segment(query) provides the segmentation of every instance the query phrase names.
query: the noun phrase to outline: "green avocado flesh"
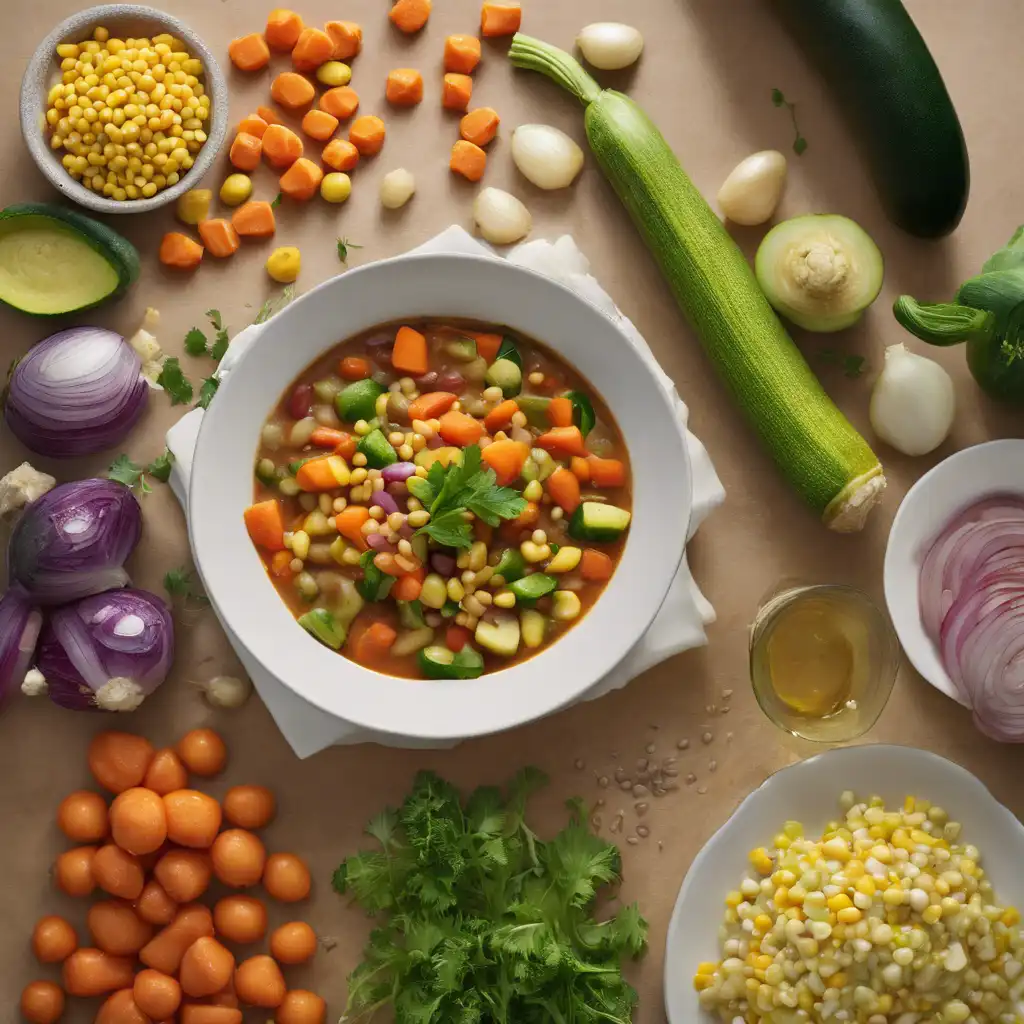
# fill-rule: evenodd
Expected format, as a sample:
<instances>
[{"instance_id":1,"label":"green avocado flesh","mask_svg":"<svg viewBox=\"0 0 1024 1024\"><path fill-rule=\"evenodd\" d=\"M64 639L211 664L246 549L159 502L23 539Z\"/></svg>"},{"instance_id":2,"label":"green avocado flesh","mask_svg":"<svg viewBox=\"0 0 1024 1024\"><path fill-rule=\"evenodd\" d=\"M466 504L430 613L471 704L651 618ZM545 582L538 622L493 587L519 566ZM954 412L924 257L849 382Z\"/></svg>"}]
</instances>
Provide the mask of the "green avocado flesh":
<instances>
[{"instance_id":1,"label":"green avocado flesh","mask_svg":"<svg viewBox=\"0 0 1024 1024\"><path fill-rule=\"evenodd\" d=\"M24 216L0 222L0 300L27 313L38 315L52 315L72 312L97 304L117 291L120 283L117 270L74 230L45 216Z\"/></svg>"}]
</instances>

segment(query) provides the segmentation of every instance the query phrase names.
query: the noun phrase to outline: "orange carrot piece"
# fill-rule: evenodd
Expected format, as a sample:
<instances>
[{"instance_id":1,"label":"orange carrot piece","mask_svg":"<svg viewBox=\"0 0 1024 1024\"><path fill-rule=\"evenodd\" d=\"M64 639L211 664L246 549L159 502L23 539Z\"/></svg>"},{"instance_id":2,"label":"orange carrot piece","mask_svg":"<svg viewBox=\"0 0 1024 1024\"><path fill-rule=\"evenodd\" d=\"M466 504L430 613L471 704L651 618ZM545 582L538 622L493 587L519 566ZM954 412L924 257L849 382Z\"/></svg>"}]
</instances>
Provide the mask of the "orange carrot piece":
<instances>
[{"instance_id":1,"label":"orange carrot piece","mask_svg":"<svg viewBox=\"0 0 1024 1024\"><path fill-rule=\"evenodd\" d=\"M483 542L489 546L493 538L494 528L477 517L472 524L473 534L476 540Z\"/></svg>"},{"instance_id":2,"label":"orange carrot piece","mask_svg":"<svg viewBox=\"0 0 1024 1024\"><path fill-rule=\"evenodd\" d=\"M551 427L572 427L573 412L571 400L565 397L558 397L551 399L546 412Z\"/></svg>"},{"instance_id":3,"label":"orange carrot piece","mask_svg":"<svg viewBox=\"0 0 1024 1024\"><path fill-rule=\"evenodd\" d=\"M570 461L570 468L573 473L582 484L590 481L590 467L587 459L577 456L573 456Z\"/></svg>"},{"instance_id":4,"label":"orange carrot piece","mask_svg":"<svg viewBox=\"0 0 1024 1024\"><path fill-rule=\"evenodd\" d=\"M385 123L378 117L371 115L365 115L356 119L350 127L349 138L352 143L359 151L362 156L369 156L376 155L383 147L386 135Z\"/></svg>"},{"instance_id":5,"label":"orange carrot piece","mask_svg":"<svg viewBox=\"0 0 1024 1024\"><path fill-rule=\"evenodd\" d=\"M471 74L481 59L481 44L479 39L473 36L458 34L448 36L445 43L443 67L446 72L465 74Z\"/></svg>"},{"instance_id":6,"label":"orange carrot piece","mask_svg":"<svg viewBox=\"0 0 1024 1024\"><path fill-rule=\"evenodd\" d=\"M385 656L397 637L396 631L385 623L377 621L372 624L357 636L353 645L352 655L355 660L363 664L371 664Z\"/></svg>"},{"instance_id":7,"label":"orange carrot piece","mask_svg":"<svg viewBox=\"0 0 1024 1024\"><path fill-rule=\"evenodd\" d=\"M399 68L389 72L386 83L386 97L389 103L395 106L414 106L420 103L423 98L424 85L422 76L418 70L405 68Z\"/></svg>"},{"instance_id":8,"label":"orange carrot piece","mask_svg":"<svg viewBox=\"0 0 1024 1024\"><path fill-rule=\"evenodd\" d=\"M318 141L325 141L331 138L338 126L339 119L323 110L311 109L305 115L302 121L302 130L309 136Z\"/></svg>"},{"instance_id":9,"label":"orange carrot piece","mask_svg":"<svg viewBox=\"0 0 1024 1024\"><path fill-rule=\"evenodd\" d=\"M280 116L274 109L266 106L257 106L257 116L263 120L267 125L282 124Z\"/></svg>"},{"instance_id":10,"label":"orange carrot piece","mask_svg":"<svg viewBox=\"0 0 1024 1024\"><path fill-rule=\"evenodd\" d=\"M226 258L234 254L240 246L240 240L237 232L228 219L216 218L201 222L198 226L198 230L206 248L214 257Z\"/></svg>"},{"instance_id":11,"label":"orange carrot piece","mask_svg":"<svg viewBox=\"0 0 1024 1024\"><path fill-rule=\"evenodd\" d=\"M467 628L456 625L452 625L446 630L445 639L446 646L454 653L458 653L472 638L472 634Z\"/></svg>"},{"instance_id":12,"label":"orange carrot piece","mask_svg":"<svg viewBox=\"0 0 1024 1024\"><path fill-rule=\"evenodd\" d=\"M271 85L271 95L276 102L291 110L299 109L311 103L316 94L315 88L309 80L302 75L291 70L278 74Z\"/></svg>"},{"instance_id":13,"label":"orange carrot piece","mask_svg":"<svg viewBox=\"0 0 1024 1024\"><path fill-rule=\"evenodd\" d=\"M492 108L484 107L475 109L464 116L460 122L460 134L463 139L480 147L484 147L494 139L500 123L500 118Z\"/></svg>"},{"instance_id":14,"label":"orange carrot piece","mask_svg":"<svg viewBox=\"0 0 1024 1024\"><path fill-rule=\"evenodd\" d=\"M321 426L314 429L309 442L316 447L327 448L334 450L339 446L345 443L350 436L347 432L325 426Z\"/></svg>"},{"instance_id":15,"label":"orange carrot piece","mask_svg":"<svg viewBox=\"0 0 1024 1024\"><path fill-rule=\"evenodd\" d=\"M532 530L539 520L540 516L539 505L535 502L529 501L520 515L515 519L504 522L501 526L500 531L503 537L510 538L516 538L526 529Z\"/></svg>"},{"instance_id":16,"label":"orange carrot piece","mask_svg":"<svg viewBox=\"0 0 1024 1024\"><path fill-rule=\"evenodd\" d=\"M339 86L328 90L320 97L319 108L341 120L346 120L352 116L359 107L359 97L355 90L349 86Z\"/></svg>"},{"instance_id":17,"label":"orange carrot piece","mask_svg":"<svg viewBox=\"0 0 1024 1024\"><path fill-rule=\"evenodd\" d=\"M303 155L304 148L301 138L290 129L283 125L277 124L271 124L264 135L262 142L263 146L263 153L271 165L277 168L287 168Z\"/></svg>"},{"instance_id":18,"label":"orange carrot piece","mask_svg":"<svg viewBox=\"0 0 1024 1024\"><path fill-rule=\"evenodd\" d=\"M447 412L458 398L454 393L441 391L424 393L409 403L408 410L410 421L415 420L425 421L433 418L437 418Z\"/></svg>"},{"instance_id":19,"label":"orange carrot piece","mask_svg":"<svg viewBox=\"0 0 1024 1024\"><path fill-rule=\"evenodd\" d=\"M580 503L580 483L573 473L567 469L560 467L546 480L546 488L555 504L559 506L568 514L573 513Z\"/></svg>"},{"instance_id":20,"label":"orange carrot piece","mask_svg":"<svg viewBox=\"0 0 1024 1024\"><path fill-rule=\"evenodd\" d=\"M407 34L412 34L421 30L427 22L431 13L432 5L431 0L397 0L389 13L389 18L396 28Z\"/></svg>"},{"instance_id":21,"label":"orange carrot piece","mask_svg":"<svg viewBox=\"0 0 1024 1024\"><path fill-rule=\"evenodd\" d=\"M391 594L394 599L404 601L413 601L419 598L425 576L425 569L421 567L413 572L402 576L393 587Z\"/></svg>"},{"instance_id":22,"label":"orange carrot piece","mask_svg":"<svg viewBox=\"0 0 1024 1024\"><path fill-rule=\"evenodd\" d=\"M496 358L502 342L501 335L490 333L483 333L468 331L465 334L476 342L477 350L477 354L482 357L489 363L493 362Z\"/></svg>"},{"instance_id":23,"label":"orange carrot piece","mask_svg":"<svg viewBox=\"0 0 1024 1024\"><path fill-rule=\"evenodd\" d=\"M494 470L498 485L507 486L516 481L521 474L530 450L529 445L516 441L507 440L493 442L482 449L481 454L482 461Z\"/></svg>"},{"instance_id":24,"label":"orange carrot piece","mask_svg":"<svg viewBox=\"0 0 1024 1024\"><path fill-rule=\"evenodd\" d=\"M250 506L244 513L244 521L250 537L255 544L271 552L284 550L284 524L280 505L276 499L269 499Z\"/></svg>"},{"instance_id":25,"label":"orange carrot piece","mask_svg":"<svg viewBox=\"0 0 1024 1024\"><path fill-rule=\"evenodd\" d=\"M332 59L344 61L349 60L360 52L362 45L362 30L360 25L354 22L346 21L330 21L325 24L325 30L335 46Z\"/></svg>"},{"instance_id":26,"label":"orange carrot piece","mask_svg":"<svg viewBox=\"0 0 1024 1024\"><path fill-rule=\"evenodd\" d=\"M562 455L586 457L588 453L584 445L582 435L579 428L574 426L555 427L540 436L536 442L537 446L551 453Z\"/></svg>"},{"instance_id":27,"label":"orange carrot piece","mask_svg":"<svg viewBox=\"0 0 1024 1024\"><path fill-rule=\"evenodd\" d=\"M289 577L293 574L290 566L293 556L291 552L287 550L282 550L274 553L271 559L270 566L270 572L274 577L281 578L285 578Z\"/></svg>"},{"instance_id":28,"label":"orange carrot piece","mask_svg":"<svg viewBox=\"0 0 1024 1024\"><path fill-rule=\"evenodd\" d=\"M470 181L475 182L481 179L485 171L487 158L483 149L472 143L460 139L453 146L450 161L450 171L461 175Z\"/></svg>"},{"instance_id":29,"label":"orange carrot piece","mask_svg":"<svg viewBox=\"0 0 1024 1024\"><path fill-rule=\"evenodd\" d=\"M280 190L291 198L300 201L309 201L317 192L323 178L323 172L319 165L306 158L299 158L291 166L279 179Z\"/></svg>"},{"instance_id":30,"label":"orange carrot piece","mask_svg":"<svg viewBox=\"0 0 1024 1024\"><path fill-rule=\"evenodd\" d=\"M369 518L369 511L365 506L355 505L350 505L335 516L337 530L341 536L362 548L366 547L365 540L361 532L361 527Z\"/></svg>"},{"instance_id":31,"label":"orange carrot piece","mask_svg":"<svg viewBox=\"0 0 1024 1024\"><path fill-rule=\"evenodd\" d=\"M262 152L262 138L241 131L234 139L230 148L229 159L233 166L241 170L250 172L259 166Z\"/></svg>"},{"instance_id":32,"label":"orange carrot piece","mask_svg":"<svg viewBox=\"0 0 1024 1024\"><path fill-rule=\"evenodd\" d=\"M353 144L347 140L341 139L333 139L324 149L321 155L321 161L336 171L346 172L353 169L359 161L359 152Z\"/></svg>"},{"instance_id":33,"label":"orange carrot piece","mask_svg":"<svg viewBox=\"0 0 1024 1024\"><path fill-rule=\"evenodd\" d=\"M269 48L262 34L254 33L233 40L229 45L228 50L229 56L233 64L240 70L248 72L262 69L269 63L270 55Z\"/></svg>"},{"instance_id":34,"label":"orange carrot piece","mask_svg":"<svg viewBox=\"0 0 1024 1024\"><path fill-rule=\"evenodd\" d=\"M291 51L295 45L304 26L302 19L296 12L286 9L275 9L269 14L265 30L265 37L268 44L272 49L279 51Z\"/></svg>"},{"instance_id":35,"label":"orange carrot piece","mask_svg":"<svg viewBox=\"0 0 1024 1024\"><path fill-rule=\"evenodd\" d=\"M593 485L599 488L606 487L610 488L622 486L626 483L626 475L624 463L617 459L607 459L592 455L587 458L590 471L590 479Z\"/></svg>"},{"instance_id":36,"label":"orange carrot piece","mask_svg":"<svg viewBox=\"0 0 1024 1024\"><path fill-rule=\"evenodd\" d=\"M460 447L467 447L476 443L485 431L482 423L474 417L462 412L450 411L440 417L439 433L444 440L450 444Z\"/></svg>"},{"instance_id":37,"label":"orange carrot piece","mask_svg":"<svg viewBox=\"0 0 1024 1024\"><path fill-rule=\"evenodd\" d=\"M262 140L262 138L269 124L266 120L258 114L250 114L240 122L237 129L237 133L243 133L251 135Z\"/></svg>"},{"instance_id":38,"label":"orange carrot piece","mask_svg":"<svg viewBox=\"0 0 1024 1024\"><path fill-rule=\"evenodd\" d=\"M331 37L323 30L311 27L305 27L301 32L292 51L292 62L296 69L302 71L312 71L333 58L335 44Z\"/></svg>"},{"instance_id":39,"label":"orange carrot piece","mask_svg":"<svg viewBox=\"0 0 1024 1024\"><path fill-rule=\"evenodd\" d=\"M580 563L580 573L583 579L591 582L606 581L611 577L613 570L612 558L605 553L592 548L588 548L583 551Z\"/></svg>"},{"instance_id":40,"label":"orange carrot piece","mask_svg":"<svg viewBox=\"0 0 1024 1024\"><path fill-rule=\"evenodd\" d=\"M296 473L296 481L303 491L314 493L332 491L339 487L338 481L331 467L330 460L333 456L324 456L307 460L299 468Z\"/></svg>"},{"instance_id":41,"label":"orange carrot piece","mask_svg":"<svg viewBox=\"0 0 1024 1024\"><path fill-rule=\"evenodd\" d=\"M519 4L499 4L491 3L484 1L481 11L481 35L485 37L496 37L512 35L519 31L522 17L522 11Z\"/></svg>"},{"instance_id":42,"label":"orange carrot piece","mask_svg":"<svg viewBox=\"0 0 1024 1024\"><path fill-rule=\"evenodd\" d=\"M405 326L401 326L397 333L392 355L392 364L395 369L409 374L413 376L420 376L426 373L429 368L427 342L425 336L412 328Z\"/></svg>"},{"instance_id":43,"label":"orange carrot piece","mask_svg":"<svg viewBox=\"0 0 1024 1024\"><path fill-rule=\"evenodd\" d=\"M466 111L469 105L472 96L473 80L467 75L452 73L445 73L443 83L442 104L445 109L460 111Z\"/></svg>"},{"instance_id":44,"label":"orange carrot piece","mask_svg":"<svg viewBox=\"0 0 1024 1024\"><path fill-rule=\"evenodd\" d=\"M270 203L263 201L249 201L237 209L233 214L231 219L232 225L240 237L259 238L272 237L276 232L276 221L273 208Z\"/></svg>"},{"instance_id":45,"label":"orange carrot piece","mask_svg":"<svg viewBox=\"0 0 1024 1024\"><path fill-rule=\"evenodd\" d=\"M356 356L342 358L339 365L339 372L342 377L347 380L354 381L365 379L371 375L372 369L369 361L362 357Z\"/></svg>"},{"instance_id":46,"label":"orange carrot piece","mask_svg":"<svg viewBox=\"0 0 1024 1024\"><path fill-rule=\"evenodd\" d=\"M163 236L159 251L159 259L162 264L173 268L190 270L198 266L202 259L204 248L190 237L180 232L169 232Z\"/></svg>"},{"instance_id":47,"label":"orange carrot piece","mask_svg":"<svg viewBox=\"0 0 1024 1024\"><path fill-rule=\"evenodd\" d=\"M512 416L519 410L518 403L511 398L500 403L485 415L484 424L487 430L492 434L499 430L503 430L510 425Z\"/></svg>"}]
</instances>

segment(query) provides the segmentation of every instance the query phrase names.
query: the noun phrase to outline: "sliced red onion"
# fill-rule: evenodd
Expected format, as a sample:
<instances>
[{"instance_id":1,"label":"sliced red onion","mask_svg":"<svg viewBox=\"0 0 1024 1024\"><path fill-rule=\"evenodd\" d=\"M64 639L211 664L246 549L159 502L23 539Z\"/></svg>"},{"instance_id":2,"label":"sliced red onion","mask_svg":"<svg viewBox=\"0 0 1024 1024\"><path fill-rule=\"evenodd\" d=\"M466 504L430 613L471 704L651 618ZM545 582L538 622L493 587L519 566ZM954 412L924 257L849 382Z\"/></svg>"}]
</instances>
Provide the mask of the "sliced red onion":
<instances>
[{"instance_id":1,"label":"sliced red onion","mask_svg":"<svg viewBox=\"0 0 1024 1024\"><path fill-rule=\"evenodd\" d=\"M11 580L21 585L32 599L43 605L62 604L128 584L129 578L122 565L134 549L141 535L142 517L138 501L127 487L107 479L96 478L59 485L25 508L10 537L7 560Z\"/></svg>"},{"instance_id":2,"label":"sliced red onion","mask_svg":"<svg viewBox=\"0 0 1024 1024\"><path fill-rule=\"evenodd\" d=\"M397 550L397 546L393 543L387 540L380 532L375 532L368 535L366 539L369 546L375 551L381 553L389 553L394 554Z\"/></svg>"},{"instance_id":3,"label":"sliced red onion","mask_svg":"<svg viewBox=\"0 0 1024 1024\"><path fill-rule=\"evenodd\" d=\"M992 738L1007 742L1024 742L1024 500L1015 496L994 496L974 504L952 519L932 544L923 561L919 583L920 604L923 626L938 646L941 660L963 700L971 707L977 727Z\"/></svg>"},{"instance_id":4,"label":"sliced red onion","mask_svg":"<svg viewBox=\"0 0 1024 1024\"><path fill-rule=\"evenodd\" d=\"M385 467L381 472L382 477L386 483L400 482L406 480L415 474L416 468L415 464L411 462L398 462Z\"/></svg>"},{"instance_id":5,"label":"sliced red onion","mask_svg":"<svg viewBox=\"0 0 1024 1024\"><path fill-rule=\"evenodd\" d=\"M462 374L455 371L450 371L443 374L438 378L437 385L438 390L460 394L466 385L466 381Z\"/></svg>"},{"instance_id":6,"label":"sliced red onion","mask_svg":"<svg viewBox=\"0 0 1024 1024\"><path fill-rule=\"evenodd\" d=\"M4 706L21 686L33 658L42 624L42 616L24 592L18 587L11 587L0 599L0 709Z\"/></svg>"},{"instance_id":7,"label":"sliced red onion","mask_svg":"<svg viewBox=\"0 0 1024 1024\"><path fill-rule=\"evenodd\" d=\"M15 436L31 451L55 458L66 458L99 452L118 444L129 432L146 407L149 391L139 356L120 334L94 327L79 327L59 332L36 344L15 367L9 382L4 417Z\"/></svg>"},{"instance_id":8,"label":"sliced red onion","mask_svg":"<svg viewBox=\"0 0 1024 1024\"><path fill-rule=\"evenodd\" d=\"M449 577L454 575L456 568L456 558L441 552L433 552L430 557L430 562L433 569L442 576Z\"/></svg>"},{"instance_id":9,"label":"sliced red onion","mask_svg":"<svg viewBox=\"0 0 1024 1024\"><path fill-rule=\"evenodd\" d=\"M164 682L173 661L174 645L173 623L166 604L148 592L132 589L121 589L85 598L77 603L54 611L44 630L37 657L37 667L46 679L51 700L61 706L78 710L133 711Z\"/></svg>"},{"instance_id":10,"label":"sliced red onion","mask_svg":"<svg viewBox=\"0 0 1024 1024\"><path fill-rule=\"evenodd\" d=\"M399 511L398 505L394 497L384 490L374 492L372 500L373 504L378 506L388 515Z\"/></svg>"}]
</instances>

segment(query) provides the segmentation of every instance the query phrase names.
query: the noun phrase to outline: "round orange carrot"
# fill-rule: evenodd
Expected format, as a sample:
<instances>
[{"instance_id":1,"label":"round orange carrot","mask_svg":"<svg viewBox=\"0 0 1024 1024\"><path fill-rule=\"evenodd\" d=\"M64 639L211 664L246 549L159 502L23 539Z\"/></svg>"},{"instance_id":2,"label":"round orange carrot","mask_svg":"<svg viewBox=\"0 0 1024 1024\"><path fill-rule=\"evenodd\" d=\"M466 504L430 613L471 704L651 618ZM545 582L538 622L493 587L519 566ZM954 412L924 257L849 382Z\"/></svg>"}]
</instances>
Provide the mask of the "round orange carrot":
<instances>
[{"instance_id":1,"label":"round orange carrot","mask_svg":"<svg viewBox=\"0 0 1024 1024\"><path fill-rule=\"evenodd\" d=\"M353 144L347 140L339 139L333 139L324 149L321 155L321 160L335 171L346 172L354 168L359 160L359 152Z\"/></svg>"},{"instance_id":2,"label":"round orange carrot","mask_svg":"<svg viewBox=\"0 0 1024 1024\"><path fill-rule=\"evenodd\" d=\"M365 115L356 119L350 127L349 138L352 143L359 151L362 156L369 156L376 155L383 147L386 135L386 129L383 121L378 117L371 115ZM425 373L427 368L424 368L420 373Z\"/></svg>"},{"instance_id":3,"label":"round orange carrot","mask_svg":"<svg viewBox=\"0 0 1024 1024\"><path fill-rule=\"evenodd\" d=\"M311 71L332 59L336 45L327 33L318 28L306 27L301 32L292 51L292 61L297 70L304 71Z\"/></svg>"},{"instance_id":4,"label":"round orange carrot","mask_svg":"<svg viewBox=\"0 0 1024 1024\"><path fill-rule=\"evenodd\" d=\"M471 78L467 75L452 73L445 73L443 83L442 104L445 109L464 111L468 108L472 94L473 83Z\"/></svg>"},{"instance_id":5,"label":"round orange carrot","mask_svg":"<svg viewBox=\"0 0 1024 1024\"><path fill-rule=\"evenodd\" d=\"M335 46L332 59L344 61L349 60L360 52L362 45L362 31L361 26L354 22L344 21L330 21L325 24L325 30Z\"/></svg>"},{"instance_id":6,"label":"round orange carrot","mask_svg":"<svg viewBox=\"0 0 1024 1024\"><path fill-rule=\"evenodd\" d=\"M340 86L327 90L321 97L319 103L320 109L336 117L340 120L346 120L352 116L359 107L359 97L355 90L348 86Z\"/></svg>"},{"instance_id":7,"label":"round orange carrot","mask_svg":"<svg viewBox=\"0 0 1024 1024\"><path fill-rule=\"evenodd\" d=\"M331 138L338 126L339 119L323 110L311 109L304 116L302 123L302 128L305 134L318 141L325 141Z\"/></svg>"},{"instance_id":8,"label":"round orange carrot","mask_svg":"<svg viewBox=\"0 0 1024 1024\"><path fill-rule=\"evenodd\" d=\"M311 82L302 75L291 71L279 73L271 85L271 94L274 100L289 109L298 109L311 103L315 96L315 89Z\"/></svg>"},{"instance_id":9,"label":"round orange carrot","mask_svg":"<svg viewBox=\"0 0 1024 1024\"><path fill-rule=\"evenodd\" d=\"M485 171L487 158L483 149L472 143L461 139L454 144L450 160L450 170L475 183L481 179Z\"/></svg>"},{"instance_id":10,"label":"round orange carrot","mask_svg":"<svg viewBox=\"0 0 1024 1024\"><path fill-rule=\"evenodd\" d=\"M287 168L303 155L304 148L301 138L284 125L276 124L271 124L264 135L262 142L264 154L271 165L277 168Z\"/></svg>"},{"instance_id":11,"label":"round orange carrot","mask_svg":"<svg viewBox=\"0 0 1024 1024\"><path fill-rule=\"evenodd\" d=\"M405 68L391 70L387 76L386 89L386 97L389 103L395 106L413 106L419 104L423 98L423 78L418 70Z\"/></svg>"},{"instance_id":12,"label":"round orange carrot","mask_svg":"<svg viewBox=\"0 0 1024 1024\"><path fill-rule=\"evenodd\" d=\"M445 71L464 74L471 74L481 59L481 47L480 40L473 36L459 34L446 37L443 66Z\"/></svg>"},{"instance_id":13,"label":"round orange carrot","mask_svg":"<svg viewBox=\"0 0 1024 1024\"><path fill-rule=\"evenodd\" d=\"M265 32L265 37L269 46L275 50L282 51L290 51L295 45L303 28L302 18L295 12L287 9L274 9L268 17Z\"/></svg>"},{"instance_id":14,"label":"round orange carrot","mask_svg":"<svg viewBox=\"0 0 1024 1024\"><path fill-rule=\"evenodd\" d=\"M431 12L432 6L431 0L397 0L389 14L389 18L396 28L407 34L412 34L421 30L426 24Z\"/></svg>"},{"instance_id":15,"label":"round orange carrot","mask_svg":"<svg viewBox=\"0 0 1024 1024\"><path fill-rule=\"evenodd\" d=\"M180 269L193 269L198 266L202 259L204 248L188 236L179 232L169 232L163 236L159 251L159 260L163 265Z\"/></svg>"},{"instance_id":16,"label":"round orange carrot","mask_svg":"<svg viewBox=\"0 0 1024 1024\"><path fill-rule=\"evenodd\" d=\"M264 67L269 63L270 53L266 40L261 34L255 33L234 39L228 46L229 57L236 67L243 71L255 71Z\"/></svg>"},{"instance_id":17,"label":"round orange carrot","mask_svg":"<svg viewBox=\"0 0 1024 1024\"><path fill-rule=\"evenodd\" d=\"M460 122L460 134L463 139L480 147L484 147L494 139L500 123L500 119L497 113L491 108L483 107L474 110L464 116Z\"/></svg>"}]
</instances>

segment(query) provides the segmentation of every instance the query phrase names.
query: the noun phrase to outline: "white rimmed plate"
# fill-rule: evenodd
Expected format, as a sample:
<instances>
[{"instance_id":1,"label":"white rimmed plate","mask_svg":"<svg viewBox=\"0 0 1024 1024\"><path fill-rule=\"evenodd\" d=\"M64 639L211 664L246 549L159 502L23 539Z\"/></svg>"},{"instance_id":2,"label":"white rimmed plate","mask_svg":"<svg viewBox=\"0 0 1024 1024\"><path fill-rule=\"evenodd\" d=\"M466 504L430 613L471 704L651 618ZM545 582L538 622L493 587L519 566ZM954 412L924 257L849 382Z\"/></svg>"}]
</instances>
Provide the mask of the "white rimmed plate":
<instances>
[{"instance_id":1,"label":"white rimmed plate","mask_svg":"<svg viewBox=\"0 0 1024 1024\"><path fill-rule=\"evenodd\" d=\"M888 745L869 745L833 750L778 771L743 801L723 827L707 842L687 873L670 921L666 948L664 992L670 1024L718 1024L718 1017L702 1010L692 980L699 962L720 960L718 930L723 919L725 894L736 888L748 868L749 850L768 845L786 820L802 821L808 835L821 833L823 825L842 816L838 801L843 790L852 790L859 798L878 794L890 805L901 805L907 794L930 800L963 825L963 840L977 846L1001 905L1019 905L1024 899L1024 876L1019 869L1024 855L1024 826L969 771L936 754L913 748Z\"/></svg>"}]
</instances>

